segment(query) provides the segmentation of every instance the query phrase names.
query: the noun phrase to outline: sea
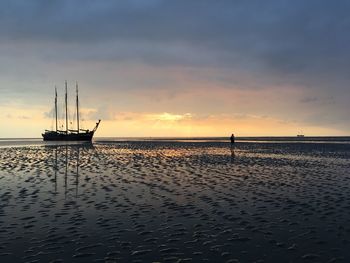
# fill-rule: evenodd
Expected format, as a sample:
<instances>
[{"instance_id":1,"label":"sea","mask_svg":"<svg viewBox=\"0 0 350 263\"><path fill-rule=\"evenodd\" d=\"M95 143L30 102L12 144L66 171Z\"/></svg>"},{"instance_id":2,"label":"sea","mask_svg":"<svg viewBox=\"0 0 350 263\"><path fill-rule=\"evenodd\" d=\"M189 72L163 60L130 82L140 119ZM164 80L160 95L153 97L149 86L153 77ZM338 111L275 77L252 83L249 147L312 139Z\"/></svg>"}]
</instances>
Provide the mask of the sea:
<instances>
[{"instance_id":1,"label":"sea","mask_svg":"<svg viewBox=\"0 0 350 263\"><path fill-rule=\"evenodd\" d=\"M0 139L0 262L350 262L350 137L238 137L235 144L231 145L228 138L214 138L95 138L92 143L56 142L44 142L40 139Z\"/></svg>"},{"instance_id":2,"label":"sea","mask_svg":"<svg viewBox=\"0 0 350 263\"><path fill-rule=\"evenodd\" d=\"M278 142L291 143L350 143L350 136L312 136L304 137L288 136L280 137L276 136L274 137L236 137L236 142L239 143L249 142L260 143L276 143ZM93 143L110 142L116 142L139 141L139 142L146 141L158 141L189 142L229 142L229 137L98 137L93 139ZM67 142L44 142L41 138L0 138L0 147L30 146L49 145L62 145L67 144ZM70 144L81 144L81 142L68 142Z\"/></svg>"}]
</instances>

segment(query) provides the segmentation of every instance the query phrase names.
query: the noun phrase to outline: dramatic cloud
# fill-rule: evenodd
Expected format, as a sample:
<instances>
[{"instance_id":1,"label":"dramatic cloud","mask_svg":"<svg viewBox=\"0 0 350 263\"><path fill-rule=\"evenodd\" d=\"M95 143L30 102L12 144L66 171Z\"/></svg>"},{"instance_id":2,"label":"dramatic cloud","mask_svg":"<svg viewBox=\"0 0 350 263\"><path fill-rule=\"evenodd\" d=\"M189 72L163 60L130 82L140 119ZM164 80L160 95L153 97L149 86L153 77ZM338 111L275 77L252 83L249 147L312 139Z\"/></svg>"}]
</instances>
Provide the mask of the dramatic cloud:
<instances>
[{"instance_id":1,"label":"dramatic cloud","mask_svg":"<svg viewBox=\"0 0 350 263\"><path fill-rule=\"evenodd\" d=\"M348 111L350 72L350 54L348 46L350 39L349 1L296 0L244 1L236 0L204 1L166 1L159 0L143 1L139 0L125 1L39 0L33 1L6 0L0 2L0 77L1 105L11 105L15 101L21 105L47 105L52 93L53 84L57 84L61 95L64 80L68 78L70 84L79 79L83 90L82 100L89 109L85 108L87 119L100 117L112 121L118 112L141 112L161 115L166 112L181 116L189 112L194 116L216 114L233 114L267 116L289 122L297 121L300 126L316 125L320 128L331 128L342 134L350 131L350 117Z\"/></svg>"}]
</instances>

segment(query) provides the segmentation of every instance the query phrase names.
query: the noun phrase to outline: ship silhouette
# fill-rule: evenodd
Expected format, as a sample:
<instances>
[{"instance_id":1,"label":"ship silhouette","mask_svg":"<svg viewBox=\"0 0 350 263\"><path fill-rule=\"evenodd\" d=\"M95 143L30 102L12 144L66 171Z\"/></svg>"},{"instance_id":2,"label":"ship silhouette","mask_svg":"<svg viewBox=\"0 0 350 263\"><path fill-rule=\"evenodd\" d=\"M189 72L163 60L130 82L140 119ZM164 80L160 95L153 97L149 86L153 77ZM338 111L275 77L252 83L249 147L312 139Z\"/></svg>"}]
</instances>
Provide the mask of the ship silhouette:
<instances>
[{"instance_id":1,"label":"ship silhouette","mask_svg":"<svg viewBox=\"0 0 350 263\"><path fill-rule=\"evenodd\" d=\"M67 86L67 80L65 83L65 130L58 130L58 118L57 95L57 90L55 87L55 130L46 130L42 135L44 141L91 141L101 121L99 119L95 126L92 130L86 130L80 128L79 112L79 100L78 89L78 85L76 82L76 104L77 130L69 129L68 123L68 119Z\"/></svg>"}]
</instances>

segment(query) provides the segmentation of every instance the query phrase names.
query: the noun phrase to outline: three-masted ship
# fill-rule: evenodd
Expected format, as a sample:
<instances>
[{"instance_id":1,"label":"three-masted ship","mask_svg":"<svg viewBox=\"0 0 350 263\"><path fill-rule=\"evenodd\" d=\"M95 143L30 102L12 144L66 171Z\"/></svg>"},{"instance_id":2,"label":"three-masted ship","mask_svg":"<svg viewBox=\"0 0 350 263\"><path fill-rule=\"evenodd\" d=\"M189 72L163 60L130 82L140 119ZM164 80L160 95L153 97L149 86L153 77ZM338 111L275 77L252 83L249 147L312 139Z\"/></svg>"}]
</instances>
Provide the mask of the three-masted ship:
<instances>
[{"instance_id":1,"label":"three-masted ship","mask_svg":"<svg viewBox=\"0 0 350 263\"><path fill-rule=\"evenodd\" d=\"M65 82L65 130L58 130L58 118L57 95L57 90L55 87L55 130L46 130L42 135L44 141L91 141L95 132L99 125L101 120L98 120L93 130L86 130L80 128L79 112L79 100L78 89L78 85L76 82L76 104L77 130L69 129L68 122L68 111L67 86L67 82Z\"/></svg>"}]
</instances>

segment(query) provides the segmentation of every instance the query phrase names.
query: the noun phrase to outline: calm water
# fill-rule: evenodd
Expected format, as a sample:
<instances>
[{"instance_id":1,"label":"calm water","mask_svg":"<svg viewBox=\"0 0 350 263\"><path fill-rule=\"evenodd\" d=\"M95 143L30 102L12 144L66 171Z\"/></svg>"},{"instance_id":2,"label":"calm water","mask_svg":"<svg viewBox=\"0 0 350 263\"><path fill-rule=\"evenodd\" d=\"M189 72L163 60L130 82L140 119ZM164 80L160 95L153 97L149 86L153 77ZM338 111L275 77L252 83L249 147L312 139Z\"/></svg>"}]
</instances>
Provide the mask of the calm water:
<instances>
[{"instance_id":1,"label":"calm water","mask_svg":"<svg viewBox=\"0 0 350 263\"><path fill-rule=\"evenodd\" d=\"M186 137L138 137L140 138L132 137L95 137L93 142L96 143L127 142L147 142L145 141L154 142L158 141L161 142L228 142L230 137L196 137L192 138ZM237 137L235 141L240 142L270 143L279 143L281 142L288 143L337 143L346 144L350 143L350 137L332 137L304 137L303 138L297 137ZM46 142L42 141L42 138L25 138L21 139L15 138L0 138L0 147L36 146L45 145L43 146L56 145L68 145L81 144L81 142Z\"/></svg>"},{"instance_id":2,"label":"calm water","mask_svg":"<svg viewBox=\"0 0 350 263\"><path fill-rule=\"evenodd\" d=\"M0 151L0 256L1 262L179 262L252 262L256 261L275 262L329 262L348 262L350 258L349 246L350 238L350 147L349 142L289 142L263 141L255 142L239 141L233 149L222 139L215 140L204 138L188 140L163 140L97 139L94 144L47 144L35 139L2 143Z\"/></svg>"}]
</instances>

